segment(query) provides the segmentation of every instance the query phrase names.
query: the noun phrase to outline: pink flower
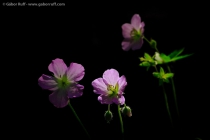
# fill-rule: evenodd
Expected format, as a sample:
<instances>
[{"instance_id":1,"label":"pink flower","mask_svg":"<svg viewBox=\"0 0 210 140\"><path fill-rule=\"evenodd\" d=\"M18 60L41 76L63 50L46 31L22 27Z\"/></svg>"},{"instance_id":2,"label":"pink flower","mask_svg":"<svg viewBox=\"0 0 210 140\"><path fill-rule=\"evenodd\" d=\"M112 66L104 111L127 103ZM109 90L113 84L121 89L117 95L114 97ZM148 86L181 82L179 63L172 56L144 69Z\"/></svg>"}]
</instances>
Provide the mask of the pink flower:
<instances>
[{"instance_id":1,"label":"pink flower","mask_svg":"<svg viewBox=\"0 0 210 140\"><path fill-rule=\"evenodd\" d=\"M53 60L48 67L49 71L53 73L54 75L54 77L46 75L43 74L38 80L38 83L41 88L49 90L54 92L53 93L49 95L49 99L52 104L56 107L58 108L62 108L66 106L68 104L69 100L69 98L72 98L82 96L83 92L84 86L78 84L77 82L81 80L84 77L85 71L84 67L80 64L75 63L71 63L69 67L66 66L62 59L56 58L58 59Z\"/></svg>"},{"instance_id":2,"label":"pink flower","mask_svg":"<svg viewBox=\"0 0 210 140\"><path fill-rule=\"evenodd\" d=\"M103 74L103 78L101 78L95 79L92 83L93 88L94 86L94 93L99 94L101 95L98 97L98 101L102 104L113 104L111 103L119 104L123 105L125 101L125 99L123 95L123 92L127 84L126 79L124 75L120 77L119 76L119 72L114 69L107 69Z\"/></svg>"},{"instance_id":3,"label":"pink flower","mask_svg":"<svg viewBox=\"0 0 210 140\"><path fill-rule=\"evenodd\" d=\"M122 27L122 32L124 39L121 45L122 45L122 49L125 51L127 51L131 49L132 47L132 50L136 50L141 48L143 44L143 40L144 26L145 26L144 22L141 22L141 17L137 14L133 15L133 16L131 20L131 24L127 23L123 24Z\"/></svg>"}]
</instances>

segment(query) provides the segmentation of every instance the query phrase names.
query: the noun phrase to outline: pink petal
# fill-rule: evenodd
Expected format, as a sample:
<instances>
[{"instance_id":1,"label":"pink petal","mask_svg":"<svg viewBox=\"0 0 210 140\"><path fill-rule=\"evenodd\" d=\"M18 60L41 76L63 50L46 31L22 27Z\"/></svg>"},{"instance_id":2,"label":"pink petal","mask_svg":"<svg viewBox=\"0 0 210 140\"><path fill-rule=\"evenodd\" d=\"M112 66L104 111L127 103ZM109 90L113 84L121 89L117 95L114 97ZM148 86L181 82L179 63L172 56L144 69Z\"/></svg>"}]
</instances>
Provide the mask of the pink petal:
<instances>
[{"instance_id":1,"label":"pink petal","mask_svg":"<svg viewBox=\"0 0 210 140\"><path fill-rule=\"evenodd\" d=\"M140 29L141 19L141 18L138 14L134 14L131 20L131 24L136 30Z\"/></svg>"},{"instance_id":2,"label":"pink petal","mask_svg":"<svg viewBox=\"0 0 210 140\"><path fill-rule=\"evenodd\" d=\"M63 76L65 73L67 69L67 67L63 60L58 58L54 60L53 59L50 65L48 67L49 71L53 72L55 77L59 78Z\"/></svg>"},{"instance_id":3,"label":"pink petal","mask_svg":"<svg viewBox=\"0 0 210 140\"><path fill-rule=\"evenodd\" d=\"M85 71L84 67L80 64L75 63L71 63L69 68L67 69L66 74L69 80L72 81L79 81L84 77L85 73L84 71Z\"/></svg>"},{"instance_id":4,"label":"pink petal","mask_svg":"<svg viewBox=\"0 0 210 140\"><path fill-rule=\"evenodd\" d=\"M124 75L120 77L118 81L119 89L122 93L127 85L126 78L126 77Z\"/></svg>"},{"instance_id":5,"label":"pink petal","mask_svg":"<svg viewBox=\"0 0 210 140\"><path fill-rule=\"evenodd\" d=\"M70 87L68 91L68 97L70 98L74 98L79 97L83 95L83 91L84 87L85 86L77 84L75 85Z\"/></svg>"},{"instance_id":6,"label":"pink petal","mask_svg":"<svg viewBox=\"0 0 210 140\"><path fill-rule=\"evenodd\" d=\"M103 95L101 95L98 97L98 101L102 104L112 104L112 98L111 98L107 96L102 94Z\"/></svg>"},{"instance_id":7,"label":"pink petal","mask_svg":"<svg viewBox=\"0 0 210 140\"><path fill-rule=\"evenodd\" d=\"M130 41L125 41L125 40L120 44L122 45L122 49L125 51L126 51L130 50L131 46L131 45Z\"/></svg>"},{"instance_id":8,"label":"pink petal","mask_svg":"<svg viewBox=\"0 0 210 140\"><path fill-rule=\"evenodd\" d=\"M113 102L118 105L118 104L123 105L125 103L125 99L123 95L122 94L119 98L115 97L114 99L113 97Z\"/></svg>"},{"instance_id":9,"label":"pink petal","mask_svg":"<svg viewBox=\"0 0 210 140\"><path fill-rule=\"evenodd\" d=\"M143 28L145 27L145 23L143 22L142 21L140 27Z\"/></svg>"},{"instance_id":10,"label":"pink petal","mask_svg":"<svg viewBox=\"0 0 210 140\"><path fill-rule=\"evenodd\" d=\"M142 37L139 41L132 45L132 50L137 50L141 48L143 44L143 39Z\"/></svg>"},{"instance_id":11,"label":"pink petal","mask_svg":"<svg viewBox=\"0 0 210 140\"><path fill-rule=\"evenodd\" d=\"M57 86L57 82L56 82L54 77L48 76L43 74L38 80L38 83L41 88L54 91L55 89L56 91L58 87Z\"/></svg>"},{"instance_id":12,"label":"pink petal","mask_svg":"<svg viewBox=\"0 0 210 140\"><path fill-rule=\"evenodd\" d=\"M103 79L101 78L97 78L99 79L95 79L92 83L93 88L94 86L94 93L99 94L105 94L109 91L107 91L107 87L103 81Z\"/></svg>"},{"instance_id":13,"label":"pink petal","mask_svg":"<svg viewBox=\"0 0 210 140\"><path fill-rule=\"evenodd\" d=\"M124 24L123 24L121 28L122 28L122 33L123 37L129 39L127 38L131 38L131 31L133 30L133 26L130 24L126 23Z\"/></svg>"},{"instance_id":14,"label":"pink petal","mask_svg":"<svg viewBox=\"0 0 210 140\"><path fill-rule=\"evenodd\" d=\"M142 36L144 32L144 28L145 24L144 22L141 22L140 29Z\"/></svg>"},{"instance_id":15,"label":"pink petal","mask_svg":"<svg viewBox=\"0 0 210 140\"><path fill-rule=\"evenodd\" d=\"M115 86L117 83L119 79L119 74L117 70L113 69L110 69L106 70L103 74L103 80L106 85L111 85Z\"/></svg>"},{"instance_id":16,"label":"pink petal","mask_svg":"<svg viewBox=\"0 0 210 140\"><path fill-rule=\"evenodd\" d=\"M67 96L67 92L64 90L57 90L55 91L51 94L49 95L49 99L52 104L56 107L58 108L62 108L66 106L68 104L69 100Z\"/></svg>"}]
</instances>

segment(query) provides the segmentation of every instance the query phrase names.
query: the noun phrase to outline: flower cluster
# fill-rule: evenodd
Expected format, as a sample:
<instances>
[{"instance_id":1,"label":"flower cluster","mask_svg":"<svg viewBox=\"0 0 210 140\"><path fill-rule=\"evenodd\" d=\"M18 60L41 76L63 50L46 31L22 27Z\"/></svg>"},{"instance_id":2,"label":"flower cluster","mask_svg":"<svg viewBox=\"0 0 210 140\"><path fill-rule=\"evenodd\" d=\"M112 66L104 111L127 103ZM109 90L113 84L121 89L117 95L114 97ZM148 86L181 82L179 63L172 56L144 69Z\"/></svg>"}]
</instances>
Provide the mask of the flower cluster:
<instances>
[{"instance_id":1,"label":"flower cluster","mask_svg":"<svg viewBox=\"0 0 210 140\"><path fill-rule=\"evenodd\" d=\"M175 88L173 80L174 73L172 73L168 64L175 61L191 56L193 54L180 55L185 49L176 50L172 52L168 55L159 52L157 48L157 43L154 39L148 40L144 35L144 31L145 23L141 21L141 17L135 13L131 19L131 23L126 23L121 26L124 39L121 44L123 50L126 51L132 50L136 50L140 49L143 45L144 41L148 42L151 48L155 49L154 56L144 52L144 56L139 58L141 62L139 65L148 69L152 67L156 70L152 73L154 77L159 78L159 83L163 88L164 95L169 116L172 121L168 104L167 97L164 87L164 83L170 83L170 79L172 82L173 90L173 94L174 94L177 112L178 114L178 108L176 100L176 95ZM70 99L82 96L83 92L84 86L77 83L84 78L85 72L85 68L80 64L74 63L70 63L70 66L68 68L62 59L58 58L50 63L48 67L49 71L53 73L53 76L49 76L44 74L38 79L38 83L41 88L46 89L52 91L52 94L49 95L49 100L54 106L58 108L62 108L69 105L72 110L80 123L81 122L75 112L69 101ZM126 77L123 75L119 77L119 72L115 69L111 68L104 71L101 77L96 79L92 81L93 91L94 93L99 95L97 100L102 104L108 105L108 109L105 113L104 116L107 122L111 121L113 117L113 114L110 109L110 104L116 104L118 107L118 111L120 119L122 131L123 134L123 125L121 115L121 113L128 117L132 116L131 108L125 104L124 90L127 85ZM163 70L165 65L169 69ZM158 66L160 67L158 72ZM122 104L124 107L120 107ZM85 128L87 134L88 134Z\"/></svg>"}]
</instances>

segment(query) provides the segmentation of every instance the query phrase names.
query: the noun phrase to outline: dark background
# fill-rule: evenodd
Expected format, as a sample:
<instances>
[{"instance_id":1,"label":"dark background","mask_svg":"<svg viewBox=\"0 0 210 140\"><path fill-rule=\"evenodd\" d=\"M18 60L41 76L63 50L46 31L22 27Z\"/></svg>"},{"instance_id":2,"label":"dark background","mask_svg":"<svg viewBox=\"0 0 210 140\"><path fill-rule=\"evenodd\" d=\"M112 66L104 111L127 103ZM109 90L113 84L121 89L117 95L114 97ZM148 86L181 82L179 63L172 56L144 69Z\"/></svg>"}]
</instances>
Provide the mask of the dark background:
<instances>
[{"instance_id":1,"label":"dark background","mask_svg":"<svg viewBox=\"0 0 210 140\"><path fill-rule=\"evenodd\" d=\"M43 74L49 75L48 66L54 58L61 58L68 66L72 62L81 63L85 69L85 76L79 83L85 86L84 93L82 97L70 100L78 115L93 139L121 139L120 126L116 104L111 105L111 110L115 116L109 125L107 124L103 116L107 109L107 105L101 105L97 100L98 95L94 94L91 82L95 79L101 77L104 71L111 68L117 69L119 73L126 76L128 84L125 91L126 104L132 108L133 117L123 117L125 133L125 139L142 139L146 140L161 139L171 140L174 139L193 139L199 137L205 140L209 131L208 102L208 92L206 82L209 68L204 66L204 58L201 54L208 51L204 46L205 41L202 27L204 26L205 12L203 7L197 3L176 3L140 1L136 3L128 2L103 3L78 2L77 4L72 2L65 2L66 7L14 7L2 6L4 11L3 14L3 41L6 55L2 54L2 58L9 60L3 65L6 67L11 67L11 72L7 71L14 84L8 93L10 101L5 100L7 109L5 109L8 120L4 128L14 135L7 135L30 139L33 138L47 138L86 139L85 134L68 106L61 109L57 109L49 102L48 97L51 92L46 90L42 90L38 85L38 78ZM152 75L153 69L151 68L147 73L145 68L139 67L139 58L146 52L152 55L154 52L145 41L141 50L124 52L121 47L122 36L121 25L125 23L130 23L131 17L135 14L139 14L145 23L145 37L156 39L159 51L168 54L173 50L185 47L184 54L195 53L194 55L188 58L178 61L172 65L172 71L176 73L174 79L177 92L178 103L180 111L181 119L179 120L176 114L173 99L171 85L167 85L167 92L169 99L169 103L172 114L174 120L175 128L171 127L165 104L162 88L158 86L158 82Z\"/></svg>"}]
</instances>

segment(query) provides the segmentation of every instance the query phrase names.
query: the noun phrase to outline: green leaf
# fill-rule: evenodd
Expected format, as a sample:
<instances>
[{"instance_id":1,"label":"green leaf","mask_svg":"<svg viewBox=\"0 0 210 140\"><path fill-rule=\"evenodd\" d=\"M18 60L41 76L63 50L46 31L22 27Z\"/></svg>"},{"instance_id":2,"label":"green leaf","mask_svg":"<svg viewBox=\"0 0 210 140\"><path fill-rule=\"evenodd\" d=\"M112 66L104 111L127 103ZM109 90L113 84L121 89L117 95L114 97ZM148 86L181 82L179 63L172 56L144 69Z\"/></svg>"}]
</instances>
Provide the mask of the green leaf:
<instances>
[{"instance_id":1,"label":"green leaf","mask_svg":"<svg viewBox=\"0 0 210 140\"><path fill-rule=\"evenodd\" d=\"M168 55L171 59L172 58L176 57L181 54L184 50L184 48L181 48L183 49L173 51L172 53Z\"/></svg>"},{"instance_id":2,"label":"green leaf","mask_svg":"<svg viewBox=\"0 0 210 140\"><path fill-rule=\"evenodd\" d=\"M171 58L170 60L170 57L162 53L161 52L160 56L163 60L165 64L166 63L170 62Z\"/></svg>"},{"instance_id":3,"label":"green leaf","mask_svg":"<svg viewBox=\"0 0 210 140\"><path fill-rule=\"evenodd\" d=\"M179 56L172 59L170 60L172 61L176 61L182 59L183 59L192 55L194 54L187 54L185 55Z\"/></svg>"},{"instance_id":4,"label":"green leaf","mask_svg":"<svg viewBox=\"0 0 210 140\"><path fill-rule=\"evenodd\" d=\"M160 73L156 72L153 72L153 76L157 78L160 78Z\"/></svg>"},{"instance_id":5,"label":"green leaf","mask_svg":"<svg viewBox=\"0 0 210 140\"><path fill-rule=\"evenodd\" d=\"M153 61L152 57L147 53L144 54L145 59L149 61Z\"/></svg>"},{"instance_id":6,"label":"green leaf","mask_svg":"<svg viewBox=\"0 0 210 140\"><path fill-rule=\"evenodd\" d=\"M138 58L141 60L139 61L144 61L146 60L142 57Z\"/></svg>"},{"instance_id":7,"label":"green leaf","mask_svg":"<svg viewBox=\"0 0 210 140\"><path fill-rule=\"evenodd\" d=\"M151 66L150 65L150 63L148 62L144 62L140 63L140 66L145 67Z\"/></svg>"},{"instance_id":8,"label":"green leaf","mask_svg":"<svg viewBox=\"0 0 210 140\"><path fill-rule=\"evenodd\" d=\"M160 68L160 73L161 77L165 74L164 70L161 66Z\"/></svg>"},{"instance_id":9,"label":"green leaf","mask_svg":"<svg viewBox=\"0 0 210 140\"><path fill-rule=\"evenodd\" d=\"M150 44L150 46L154 49L156 49L157 43L155 40L151 39Z\"/></svg>"},{"instance_id":10,"label":"green leaf","mask_svg":"<svg viewBox=\"0 0 210 140\"><path fill-rule=\"evenodd\" d=\"M166 73L164 76L165 79L172 78L174 75L174 73Z\"/></svg>"}]
</instances>

